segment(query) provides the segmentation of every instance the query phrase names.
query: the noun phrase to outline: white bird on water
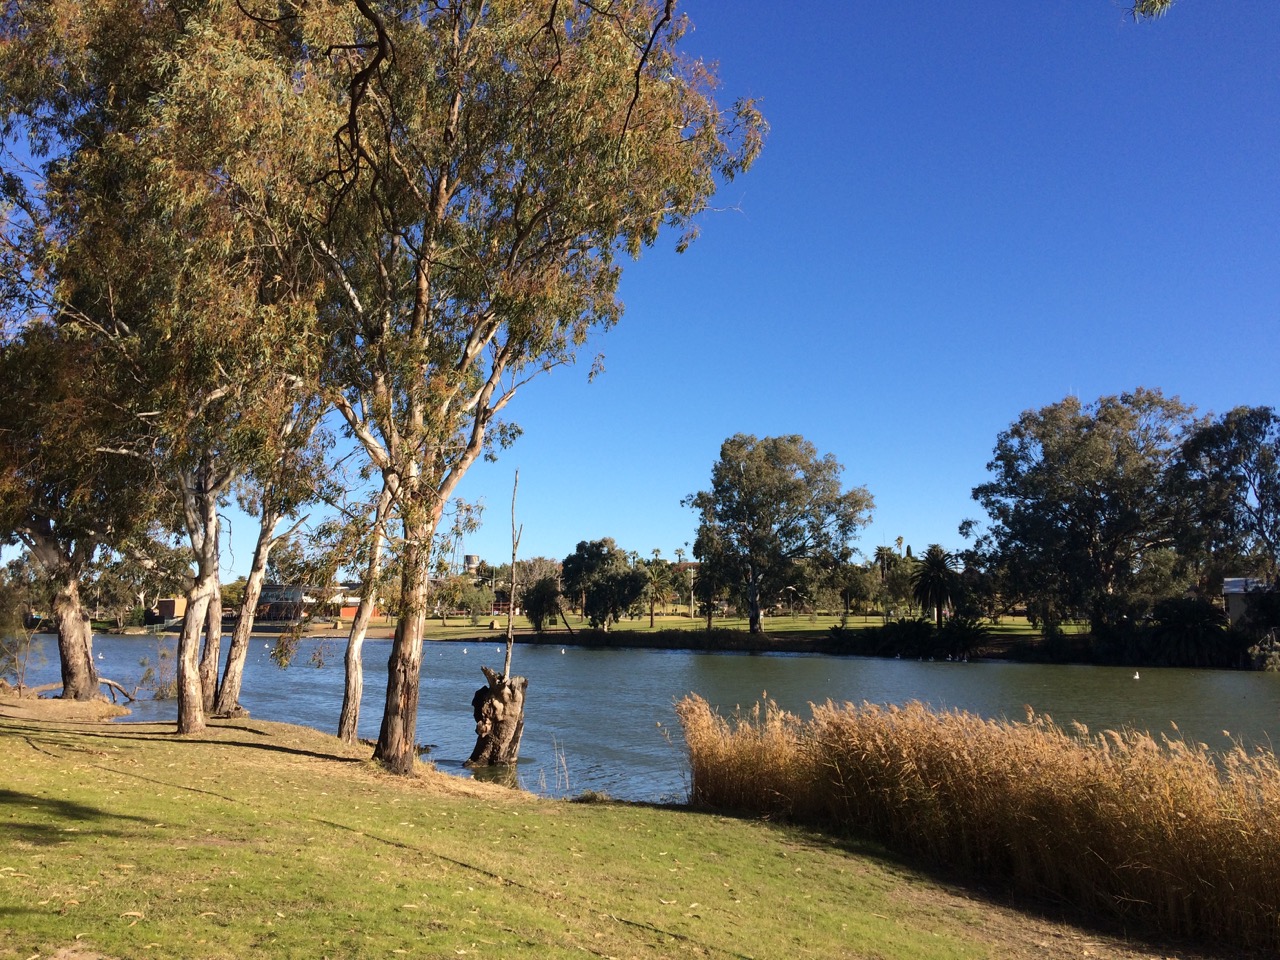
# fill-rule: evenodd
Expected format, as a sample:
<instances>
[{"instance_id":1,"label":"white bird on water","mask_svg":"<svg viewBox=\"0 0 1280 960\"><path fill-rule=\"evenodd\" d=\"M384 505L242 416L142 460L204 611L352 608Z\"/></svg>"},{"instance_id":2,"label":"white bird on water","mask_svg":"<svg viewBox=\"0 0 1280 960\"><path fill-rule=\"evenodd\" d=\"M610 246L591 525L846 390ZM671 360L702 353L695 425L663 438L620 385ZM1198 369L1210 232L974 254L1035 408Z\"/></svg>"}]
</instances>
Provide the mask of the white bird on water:
<instances>
[{"instance_id":1,"label":"white bird on water","mask_svg":"<svg viewBox=\"0 0 1280 960\"><path fill-rule=\"evenodd\" d=\"M1134 680L1138 680L1140 679L1140 675L1138 671L1135 671L1133 678Z\"/></svg>"}]
</instances>

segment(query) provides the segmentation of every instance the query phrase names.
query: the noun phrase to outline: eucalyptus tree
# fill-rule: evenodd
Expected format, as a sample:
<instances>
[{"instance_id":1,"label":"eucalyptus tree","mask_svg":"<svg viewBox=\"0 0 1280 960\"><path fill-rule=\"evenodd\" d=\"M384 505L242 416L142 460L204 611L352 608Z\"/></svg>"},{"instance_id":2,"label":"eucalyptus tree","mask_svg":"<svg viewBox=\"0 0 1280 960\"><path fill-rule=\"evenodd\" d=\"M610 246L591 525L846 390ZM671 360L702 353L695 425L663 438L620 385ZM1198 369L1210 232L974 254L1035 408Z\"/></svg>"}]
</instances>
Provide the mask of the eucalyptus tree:
<instances>
[{"instance_id":1,"label":"eucalyptus tree","mask_svg":"<svg viewBox=\"0 0 1280 960\"><path fill-rule=\"evenodd\" d=\"M712 581L731 585L748 611L751 633L762 633L761 610L764 602L772 602L793 581L800 561L843 553L869 519L874 499L864 487L841 490L842 467L830 453L820 456L812 443L797 435L762 438L739 434L726 440L712 469L711 488L685 498L684 503L698 511L699 526L693 552Z\"/></svg>"},{"instance_id":2,"label":"eucalyptus tree","mask_svg":"<svg viewBox=\"0 0 1280 960\"><path fill-rule=\"evenodd\" d=\"M1273 408L1239 406L1201 425L1188 438L1181 451L1174 476L1193 508L1195 523L1190 533L1194 545L1201 545L1246 569L1274 576L1280 567L1280 418Z\"/></svg>"},{"instance_id":3,"label":"eucalyptus tree","mask_svg":"<svg viewBox=\"0 0 1280 960\"><path fill-rule=\"evenodd\" d=\"M560 612L560 589L555 576L544 576L535 580L525 588L523 596L524 611L536 633L543 633L548 625L553 625Z\"/></svg>"},{"instance_id":4,"label":"eucalyptus tree","mask_svg":"<svg viewBox=\"0 0 1280 960\"><path fill-rule=\"evenodd\" d=\"M271 419L254 392L283 368L310 377L318 347L335 350L324 366L331 398L391 492L401 532L401 581L378 758L395 771L411 770L431 547L446 503L475 459L517 432L498 418L520 388L541 372L571 362L591 331L618 320L619 253L636 254L672 226L683 249L717 185L748 167L760 146L765 124L748 101L723 111L713 98L711 71L676 49L687 27L670 4L631 0L610 5L446 2L415 8L377 0L219 4L39 0L5 9L16 83L46 144L60 143L96 219L77 211L82 250L102 252L112 240L120 261L97 257L96 288L125 292L136 310L131 371L164 370L154 406L162 450L179 485L197 564L181 646L179 730L194 732L203 725L194 627L217 601L217 507ZM328 283L317 305L317 265Z\"/></svg>"},{"instance_id":5,"label":"eucalyptus tree","mask_svg":"<svg viewBox=\"0 0 1280 960\"><path fill-rule=\"evenodd\" d=\"M109 371L92 343L69 338L50 323L34 322L13 339L0 343L0 404L5 412L0 422L0 542L21 543L38 564L53 587L52 608L57 624L63 698L83 700L98 696L99 682L92 646L92 630L82 590L98 564L148 522L154 508L148 493L156 488L145 464L99 451L115 434Z\"/></svg>"},{"instance_id":6,"label":"eucalyptus tree","mask_svg":"<svg viewBox=\"0 0 1280 960\"><path fill-rule=\"evenodd\" d=\"M274 210L289 199L287 178L272 158L300 156L288 122L296 116L295 91L269 82L239 61L238 87L221 74L208 87L191 79L226 50L216 39L246 16L217 4L38 0L5 7L0 65L9 129L24 131L46 174L33 188L53 212L47 267L54 277L59 317L82 336L95 338L110 359L114 379L133 385L133 396L118 409L120 427L112 453L146 461L176 491L196 564L179 650L179 731L202 730L206 704L213 696L221 625L218 584L220 508L236 479L259 462L263 439L280 421L273 391L279 384L307 380L315 366L316 337L309 338L321 276L306 245ZM275 62L288 44L269 34ZM205 656L199 657L200 634L207 634Z\"/></svg>"},{"instance_id":7,"label":"eucalyptus tree","mask_svg":"<svg viewBox=\"0 0 1280 960\"><path fill-rule=\"evenodd\" d=\"M308 49L331 51L294 82L322 84L343 117L324 132L334 150L323 183L332 190L331 216L311 228L314 248L323 251L333 283L333 339L341 352L330 369L334 400L372 463L391 483L404 542L396 635L391 648L384 715L375 755L393 771L412 769L431 543L443 510L467 470L491 446L515 435L499 418L518 390L537 375L572 360L593 329L612 325L620 317L618 253L636 255L668 225L678 230L681 249L694 237L694 222L721 180L745 170L759 149L764 124L750 102L724 112L710 94L714 79L703 64L677 52L687 25L666 4L629 0L604 7L586 3L550 4L528 1L503 4L444 2L405 13L398 4L380 2L299 4L290 27L308 37Z\"/></svg>"},{"instance_id":8,"label":"eucalyptus tree","mask_svg":"<svg viewBox=\"0 0 1280 960\"><path fill-rule=\"evenodd\" d=\"M6 6L0 13L0 185L4 205L0 236L0 293L3 297L4 409L2 484L4 533L24 541L55 582L65 697L87 698L98 692L89 625L80 598L80 585L98 554L148 522L155 476L149 465L114 455L124 436L144 444L156 436L151 424L120 412L139 402L150 410L147 387L116 366L104 347L149 282L139 274L108 283L96 268L115 252L121 235L95 187L127 173L127 166L109 172L107 154L122 128L134 122L148 93L139 70L127 69L116 85L103 76L114 68L79 61L86 33L73 27L85 18L77 4L48 2ZM145 57L127 42L105 59L132 69ZM126 32L131 25L126 15L115 23Z\"/></svg>"},{"instance_id":9,"label":"eucalyptus tree","mask_svg":"<svg viewBox=\"0 0 1280 960\"><path fill-rule=\"evenodd\" d=\"M987 536L1010 570L1012 582L1031 600L1057 615L1078 607L1088 610L1093 627L1100 630L1111 624L1122 605L1123 593L1148 555L1176 544L1187 515L1185 497L1171 470L1184 441L1197 426L1192 408L1155 390L1140 388L1131 393L1103 397L1085 406L1075 396L1039 409L1026 411L998 437L989 469L993 478L972 491L992 519Z\"/></svg>"},{"instance_id":10,"label":"eucalyptus tree","mask_svg":"<svg viewBox=\"0 0 1280 960\"><path fill-rule=\"evenodd\" d=\"M363 694L363 645L381 593L386 585L384 581L386 538L393 498L390 487L384 482L380 488L366 532L360 537L355 555L357 562L361 563L360 598L349 632L344 658L344 697L339 719L338 736L346 742L353 743L357 742L360 711Z\"/></svg>"}]
</instances>

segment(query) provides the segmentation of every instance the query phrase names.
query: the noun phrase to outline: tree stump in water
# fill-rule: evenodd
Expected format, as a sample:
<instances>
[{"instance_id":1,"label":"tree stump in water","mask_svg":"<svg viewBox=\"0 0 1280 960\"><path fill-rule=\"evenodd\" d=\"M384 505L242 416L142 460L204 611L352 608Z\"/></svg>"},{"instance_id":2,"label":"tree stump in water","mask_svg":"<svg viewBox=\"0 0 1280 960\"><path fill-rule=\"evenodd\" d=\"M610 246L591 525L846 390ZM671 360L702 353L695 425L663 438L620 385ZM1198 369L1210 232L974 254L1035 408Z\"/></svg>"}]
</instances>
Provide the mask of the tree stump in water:
<instances>
[{"instance_id":1,"label":"tree stump in water","mask_svg":"<svg viewBox=\"0 0 1280 960\"><path fill-rule=\"evenodd\" d=\"M529 681L523 677L506 677L487 667L481 666L489 685L477 689L472 701L473 711L476 722L477 743L466 765L471 766L486 766L517 763L523 729L524 694Z\"/></svg>"}]
</instances>

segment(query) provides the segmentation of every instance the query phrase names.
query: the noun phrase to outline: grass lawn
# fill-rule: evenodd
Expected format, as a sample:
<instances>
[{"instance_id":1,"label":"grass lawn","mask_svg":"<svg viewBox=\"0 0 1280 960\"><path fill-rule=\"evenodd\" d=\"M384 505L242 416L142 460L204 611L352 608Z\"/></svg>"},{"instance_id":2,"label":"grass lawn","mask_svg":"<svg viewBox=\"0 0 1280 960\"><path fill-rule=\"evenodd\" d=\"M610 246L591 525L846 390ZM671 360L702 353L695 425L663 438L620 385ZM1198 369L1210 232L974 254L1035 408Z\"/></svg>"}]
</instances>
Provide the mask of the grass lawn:
<instances>
[{"instance_id":1,"label":"grass lawn","mask_svg":"<svg viewBox=\"0 0 1280 960\"><path fill-rule=\"evenodd\" d=\"M1151 957L1168 955L1015 912L930 880L868 848L851 847L796 829L674 808L556 801L431 772L410 779L390 777L368 761L368 747L349 748L316 730L255 721L218 722L199 738L178 738L169 726L52 720L0 701L0 958L125 958L602 957L912 958Z\"/></svg>"}]
</instances>

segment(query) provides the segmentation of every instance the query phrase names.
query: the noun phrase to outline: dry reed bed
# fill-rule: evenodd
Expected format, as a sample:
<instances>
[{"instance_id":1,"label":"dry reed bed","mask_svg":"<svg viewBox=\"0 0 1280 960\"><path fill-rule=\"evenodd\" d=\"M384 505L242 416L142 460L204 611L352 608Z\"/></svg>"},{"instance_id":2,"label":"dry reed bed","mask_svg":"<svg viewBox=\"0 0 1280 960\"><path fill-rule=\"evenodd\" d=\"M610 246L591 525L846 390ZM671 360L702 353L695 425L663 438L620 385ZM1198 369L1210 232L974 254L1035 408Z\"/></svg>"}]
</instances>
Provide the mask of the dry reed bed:
<instances>
[{"instance_id":1,"label":"dry reed bed","mask_svg":"<svg viewBox=\"0 0 1280 960\"><path fill-rule=\"evenodd\" d=\"M677 705L692 766L692 801L698 805L766 815L857 833L916 856L1089 911L1148 925L1167 935L1219 941L1250 949L1280 950L1280 767L1270 751L1214 753L1201 745L1129 731L1093 734L1078 725L1067 733L1046 717L1029 714L1026 722L986 720L964 712L935 713L917 702L901 707L825 703L806 722L768 702L726 720L698 696L690 696Z\"/></svg>"}]
</instances>

